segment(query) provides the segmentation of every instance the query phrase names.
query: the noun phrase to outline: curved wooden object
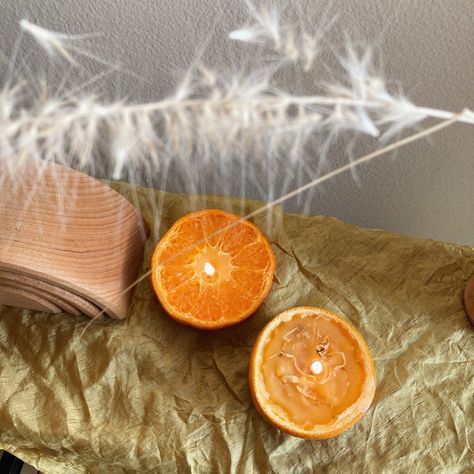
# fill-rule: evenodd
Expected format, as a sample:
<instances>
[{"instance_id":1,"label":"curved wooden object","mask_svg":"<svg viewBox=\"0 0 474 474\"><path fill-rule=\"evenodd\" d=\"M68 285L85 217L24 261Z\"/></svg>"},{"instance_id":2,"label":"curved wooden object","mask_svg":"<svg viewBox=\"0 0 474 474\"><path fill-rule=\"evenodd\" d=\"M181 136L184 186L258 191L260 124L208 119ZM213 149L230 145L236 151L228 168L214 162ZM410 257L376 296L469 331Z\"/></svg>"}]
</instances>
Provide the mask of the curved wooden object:
<instances>
[{"instance_id":1,"label":"curved wooden object","mask_svg":"<svg viewBox=\"0 0 474 474\"><path fill-rule=\"evenodd\" d=\"M84 313L95 318L103 309L111 318L122 319L126 317L131 301L133 291L125 291L136 279L142 263L144 243L147 236L146 226L139 212L122 196L104 184L84 174L51 162L27 160L11 169L0 167L0 270L5 278L10 278L10 288L16 287L15 298L5 296L5 290L0 296L0 304L13 304L26 307L18 295L28 293L66 311ZM16 275L16 284L11 282Z\"/></svg>"},{"instance_id":2,"label":"curved wooden object","mask_svg":"<svg viewBox=\"0 0 474 474\"><path fill-rule=\"evenodd\" d=\"M48 300L48 295L52 294L68 303L74 310L70 311L66 306L60 305L63 309L65 311L71 314L83 314L95 319L101 319L103 315L102 309L98 307L89 301L76 294L71 292L66 289L49 283L38 278L30 277L24 274L6 271L1 270L0 266L0 279L6 279L14 282L18 287L22 287L26 286L35 288L35 292L39 292Z\"/></svg>"},{"instance_id":3,"label":"curved wooden object","mask_svg":"<svg viewBox=\"0 0 474 474\"><path fill-rule=\"evenodd\" d=\"M472 276L470 280L467 282L464 293L464 304L467 315L471 323L474 325L474 276Z\"/></svg>"},{"instance_id":4,"label":"curved wooden object","mask_svg":"<svg viewBox=\"0 0 474 474\"><path fill-rule=\"evenodd\" d=\"M81 314L77 307L73 306L68 300L63 298L55 293L55 288L51 285L51 289L45 289L38 285L37 287L35 280L21 275L11 277L7 272L0 271L0 286L7 287L12 287L28 291L49 301L56 305L63 311L77 316Z\"/></svg>"},{"instance_id":5,"label":"curved wooden object","mask_svg":"<svg viewBox=\"0 0 474 474\"><path fill-rule=\"evenodd\" d=\"M19 288L15 288L6 286L0 286L0 300L2 304L21 307L27 309L52 313L60 313L61 309L49 301L37 295Z\"/></svg>"}]
</instances>

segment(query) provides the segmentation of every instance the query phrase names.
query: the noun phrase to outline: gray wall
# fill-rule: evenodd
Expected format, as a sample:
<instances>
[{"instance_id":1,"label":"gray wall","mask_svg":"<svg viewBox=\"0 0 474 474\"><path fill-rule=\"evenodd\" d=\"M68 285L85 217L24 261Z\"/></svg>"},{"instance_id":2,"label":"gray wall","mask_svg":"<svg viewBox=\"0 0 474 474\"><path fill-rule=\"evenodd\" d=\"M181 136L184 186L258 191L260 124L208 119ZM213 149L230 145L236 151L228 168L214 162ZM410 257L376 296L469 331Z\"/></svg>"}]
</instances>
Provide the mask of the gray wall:
<instances>
[{"instance_id":1,"label":"gray wall","mask_svg":"<svg viewBox=\"0 0 474 474\"><path fill-rule=\"evenodd\" d=\"M13 49L18 33L18 20L24 18L53 30L74 33L98 32L102 34L89 43L98 54L112 63L119 59L122 68L134 72L144 79L139 80L126 74L114 75L96 84L97 89L112 98L125 95L133 100L154 100L171 91L176 80L194 58L199 46L209 40L204 56L212 62L238 62L240 53L229 50L225 38L227 32L242 24L245 8L238 0L41 0L0 0L0 48L7 56ZM425 141L419 142L400 150L395 158L382 159L360 169L358 184L350 174L338 177L311 194L310 212L331 215L355 224L474 245L474 126L456 125ZM474 2L449 0L360 0L356 1L322 2L308 1L294 2L305 16L317 18L320 11L338 15L337 27L325 38L328 47L342 48L345 30L354 40L374 45L383 56L383 72L417 104L457 111L465 107L474 108ZM54 80L54 65L44 59L39 50L23 48L18 59L20 68L37 78L38 70ZM313 78L287 78L307 93L311 91ZM373 149L377 145L368 139L356 145L356 154ZM342 144L331 151L333 166L341 162L344 149ZM104 66L90 62L84 78L100 71ZM292 202L289 208L301 210L301 202Z\"/></svg>"}]
</instances>

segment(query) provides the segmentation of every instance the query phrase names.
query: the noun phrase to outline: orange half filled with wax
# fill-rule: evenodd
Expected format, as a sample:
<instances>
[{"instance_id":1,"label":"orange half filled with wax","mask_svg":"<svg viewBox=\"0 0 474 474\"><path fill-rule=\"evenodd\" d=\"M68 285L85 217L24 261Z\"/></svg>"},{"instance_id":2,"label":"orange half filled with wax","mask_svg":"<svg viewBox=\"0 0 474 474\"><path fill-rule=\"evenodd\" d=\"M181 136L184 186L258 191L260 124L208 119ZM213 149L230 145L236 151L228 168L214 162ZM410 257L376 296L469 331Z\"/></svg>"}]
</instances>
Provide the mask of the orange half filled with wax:
<instances>
[{"instance_id":1,"label":"orange half filled with wax","mask_svg":"<svg viewBox=\"0 0 474 474\"><path fill-rule=\"evenodd\" d=\"M369 408L374 397L376 384L375 370L367 345L362 337L353 326L335 314L324 309L309 307L297 307L284 312L273 319L261 332L256 342L251 356L249 377L251 392L256 406L266 419L281 429L295 436L311 439L323 439L336 436L355 424Z\"/></svg>"},{"instance_id":2,"label":"orange half filled with wax","mask_svg":"<svg viewBox=\"0 0 474 474\"><path fill-rule=\"evenodd\" d=\"M275 266L275 257L267 240L259 229L253 224L237 216L220 210L211 209L195 212L187 215L176 221L158 244L152 256L151 269L152 285L159 300L169 315L179 322L203 329L217 329L236 324L254 313L264 300L271 288Z\"/></svg>"}]
</instances>

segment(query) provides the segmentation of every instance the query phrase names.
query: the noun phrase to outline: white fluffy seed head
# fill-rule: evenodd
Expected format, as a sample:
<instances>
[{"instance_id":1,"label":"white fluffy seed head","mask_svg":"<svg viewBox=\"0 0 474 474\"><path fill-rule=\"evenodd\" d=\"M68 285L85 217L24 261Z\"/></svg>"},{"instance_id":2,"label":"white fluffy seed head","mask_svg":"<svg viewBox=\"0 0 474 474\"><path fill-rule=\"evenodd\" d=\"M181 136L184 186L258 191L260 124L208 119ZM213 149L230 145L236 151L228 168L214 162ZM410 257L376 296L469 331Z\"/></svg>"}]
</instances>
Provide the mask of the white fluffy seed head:
<instances>
[{"instance_id":1,"label":"white fluffy seed head","mask_svg":"<svg viewBox=\"0 0 474 474\"><path fill-rule=\"evenodd\" d=\"M50 159L85 170L99 165L108 170L108 175L118 180L132 170L146 169L148 173L157 173L159 168L174 161L182 162L189 175L196 175L203 163L214 169L221 169L225 160L246 160L252 155L255 165L272 168L277 161L282 167L297 166L308 146L318 140L322 142L314 169L323 161L332 141L344 130L368 135L386 140L421 121L430 114L430 109L420 108L401 96L391 94L380 76L376 74L369 49L359 54L350 45L341 61L346 74L327 86L323 95L295 95L279 86L277 74L291 56L303 70L309 70L317 60L321 36L327 25L315 31L283 23L281 12L258 7L247 1L251 17L250 24L229 34L232 39L265 44L282 54L274 63L243 73L230 74L201 65L188 72L174 95L153 103L131 104L124 101L108 102L100 100L95 94L77 96L66 94L67 98L43 95L28 98L28 108L22 105L22 92L33 88L12 86L0 92L0 161L22 156ZM48 31L23 19L19 26L28 33L50 54L59 54L73 61L71 42L81 37ZM447 112L433 111L445 119Z\"/></svg>"}]
</instances>

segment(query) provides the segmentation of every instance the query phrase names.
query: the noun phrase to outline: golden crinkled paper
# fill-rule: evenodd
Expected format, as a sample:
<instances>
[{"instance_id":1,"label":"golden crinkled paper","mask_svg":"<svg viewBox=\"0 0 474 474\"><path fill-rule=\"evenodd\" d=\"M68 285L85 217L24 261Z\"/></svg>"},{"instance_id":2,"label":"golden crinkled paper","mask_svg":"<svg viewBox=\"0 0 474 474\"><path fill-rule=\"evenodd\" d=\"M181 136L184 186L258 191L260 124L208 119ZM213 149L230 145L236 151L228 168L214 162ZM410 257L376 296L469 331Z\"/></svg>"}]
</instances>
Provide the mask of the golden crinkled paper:
<instances>
[{"instance_id":1,"label":"golden crinkled paper","mask_svg":"<svg viewBox=\"0 0 474 474\"><path fill-rule=\"evenodd\" d=\"M252 219L268 236L277 259L276 278L267 300L254 316L234 327L210 333L183 326L166 316L155 298L147 277L137 285L129 318L124 321L95 321L79 339L89 319L61 314L52 315L4 307L0 308L0 446L46 473L117 473L146 472L169 473L297 473L427 472L462 473L474 470L474 330L463 311L462 294L465 283L474 272L474 248L397 235L389 232L359 228L328 217L290 214L279 208ZM325 441L307 441L284 434L263 420L251 402L247 379L250 351L261 328L279 312L298 305L319 306L343 315L364 335L374 359L378 381L374 403L361 421L340 436ZM137 204L153 231L147 243L143 274L149 269L149 258L159 236L153 220L162 204L161 234L180 216L197 209L218 208L244 215L262 204L233 198L201 197L162 193L117 183L113 187Z\"/></svg>"}]
</instances>

